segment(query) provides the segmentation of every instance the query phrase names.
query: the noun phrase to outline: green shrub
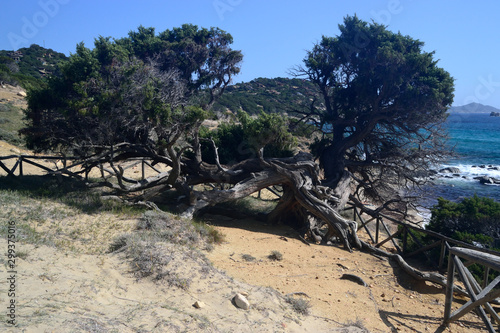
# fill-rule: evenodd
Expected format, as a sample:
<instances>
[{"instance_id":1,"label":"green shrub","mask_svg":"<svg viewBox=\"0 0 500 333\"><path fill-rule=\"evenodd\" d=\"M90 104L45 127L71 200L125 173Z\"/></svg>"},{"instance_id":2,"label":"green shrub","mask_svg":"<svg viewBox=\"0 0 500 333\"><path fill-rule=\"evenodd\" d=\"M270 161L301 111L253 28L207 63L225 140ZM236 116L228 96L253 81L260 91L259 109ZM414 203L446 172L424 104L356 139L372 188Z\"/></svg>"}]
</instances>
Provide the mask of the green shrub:
<instances>
[{"instance_id":1,"label":"green shrub","mask_svg":"<svg viewBox=\"0 0 500 333\"><path fill-rule=\"evenodd\" d=\"M265 146L264 153L266 157L288 157L293 155L293 148L297 145L296 140L291 133L289 133L287 121L284 117L276 114L266 114L262 112L257 118L253 118L244 112L238 114L238 122L228 123L221 123L217 129L211 131L204 127L200 132L200 136L204 139L212 139L218 148L219 159L222 164L228 164L241 161L250 158L256 158L258 150ZM207 141L204 142L202 153L204 160L211 163L215 163L215 156L212 144Z\"/></svg>"},{"instance_id":2,"label":"green shrub","mask_svg":"<svg viewBox=\"0 0 500 333\"><path fill-rule=\"evenodd\" d=\"M473 197L464 199L458 203L452 202L439 197L438 204L431 209L432 215L431 220L426 229L431 230L452 238L472 244L480 243L484 247L492 247L495 239L500 239L500 204L492 199L474 195Z\"/></svg>"},{"instance_id":3,"label":"green shrub","mask_svg":"<svg viewBox=\"0 0 500 333\"><path fill-rule=\"evenodd\" d=\"M500 203L490 198L474 196L473 197L464 199L458 203L449 201L442 198L438 198L438 204L431 209L432 215L430 223L426 227L427 230L431 230L454 239L473 245L496 250L494 242L500 240ZM467 268L481 284L484 277L484 270L483 266L475 264ZM489 276L489 281L497 276L500 272L491 272Z\"/></svg>"}]
</instances>

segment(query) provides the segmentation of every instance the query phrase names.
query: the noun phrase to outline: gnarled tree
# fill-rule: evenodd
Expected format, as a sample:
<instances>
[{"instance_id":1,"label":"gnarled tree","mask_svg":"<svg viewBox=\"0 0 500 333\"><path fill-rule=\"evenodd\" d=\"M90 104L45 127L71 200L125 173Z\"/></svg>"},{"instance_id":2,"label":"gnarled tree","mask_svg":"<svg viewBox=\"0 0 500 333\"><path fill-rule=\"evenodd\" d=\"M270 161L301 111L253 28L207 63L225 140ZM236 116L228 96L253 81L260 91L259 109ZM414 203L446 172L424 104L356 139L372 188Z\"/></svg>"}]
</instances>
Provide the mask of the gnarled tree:
<instances>
[{"instance_id":1,"label":"gnarled tree","mask_svg":"<svg viewBox=\"0 0 500 333\"><path fill-rule=\"evenodd\" d=\"M343 204L353 192L351 198L358 203L369 197L387 208L402 207L410 202L404 196L411 188L422 184L422 176L447 154L445 132L442 127L446 117L446 112L453 100L453 80L449 73L438 66L433 52L424 52L422 42L390 31L383 25L365 22L355 17L345 17L344 24L339 26L341 34L335 37L324 37L308 52L303 65L294 69L294 74L309 80L316 85L318 93L307 110L298 111L304 121L311 123L322 133L312 148L319 160L325 176L322 184L332 188ZM353 191L345 190L352 187Z\"/></svg>"},{"instance_id":2,"label":"gnarled tree","mask_svg":"<svg viewBox=\"0 0 500 333\"><path fill-rule=\"evenodd\" d=\"M242 53L231 49L232 37L220 29L203 29L190 25L156 34L154 29L141 27L123 39L97 38L93 51L81 44L61 69L61 76L50 79L45 87L29 91L27 117L30 122L24 133L30 146L39 150L62 150L79 156L85 171L108 162L117 181L102 180L96 186L106 186L137 201L143 201L162 191L174 188L190 202L184 216L192 216L206 206L240 198L270 186L281 185L285 192L277 207L269 216L269 220L290 222L314 238L327 240L334 236L339 237L347 249L361 247L354 222L344 219L337 211L350 191L346 185L354 177L365 194L380 192L377 185L387 173L391 180L412 179L415 171L429 159L428 148L438 148L431 139L437 138L436 124L443 120L446 107L451 103L452 81L448 74L437 67L430 54L421 51L422 43L393 33L376 24L369 25L354 18L347 18L338 38L326 38L310 52L299 72L317 84L323 104L313 104L303 118L317 123L324 136L318 150L325 178L320 177L320 169L311 154L299 153L294 156L270 155L272 144L279 152L293 141L287 130L286 120L282 116L262 114L257 120L241 115L239 123L230 128L222 126L218 135L201 128L201 122L209 116L211 106L238 72ZM140 181L126 178L118 162L133 157L149 158L155 163L165 163L172 171ZM221 159L218 148L228 146L238 153L247 153L245 158ZM242 131L246 132L240 144L229 144L220 139ZM329 232L319 235L317 231L318 224L326 224ZM207 191L203 184L228 184ZM368 41L361 45L353 44L366 35ZM222 135L223 130L233 131Z\"/></svg>"}]
</instances>

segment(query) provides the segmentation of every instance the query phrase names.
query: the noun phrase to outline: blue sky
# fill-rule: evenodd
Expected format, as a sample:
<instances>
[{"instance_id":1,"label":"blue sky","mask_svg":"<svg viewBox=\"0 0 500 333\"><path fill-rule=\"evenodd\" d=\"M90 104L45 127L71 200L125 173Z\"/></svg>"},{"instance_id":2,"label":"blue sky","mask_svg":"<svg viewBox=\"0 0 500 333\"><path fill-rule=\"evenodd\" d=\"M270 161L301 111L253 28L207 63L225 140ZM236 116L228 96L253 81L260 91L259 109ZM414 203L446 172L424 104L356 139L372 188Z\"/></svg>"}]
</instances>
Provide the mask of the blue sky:
<instances>
[{"instance_id":1,"label":"blue sky","mask_svg":"<svg viewBox=\"0 0 500 333\"><path fill-rule=\"evenodd\" d=\"M133 0L3 0L0 6L0 49L11 50L36 44L62 52L68 55L75 50L76 44L83 41L87 47L93 47L94 38L100 36L123 37L140 25L155 27L157 33L189 22L202 27L218 27L231 33L234 39L233 48L242 50L244 57L241 74L236 77L234 82L245 82L258 77L270 78L288 76L288 71L293 67L301 64L305 54L323 35L334 36L338 34L338 25L346 15L356 14L362 19L387 25L389 29L425 42L425 51L435 51L440 66L447 70L455 79L456 89L454 106L477 102L500 108L500 0L486 0L478 2L462 0L451 1L409 0L359 0L355 1L335 0L148 0L141 1Z\"/></svg>"}]
</instances>

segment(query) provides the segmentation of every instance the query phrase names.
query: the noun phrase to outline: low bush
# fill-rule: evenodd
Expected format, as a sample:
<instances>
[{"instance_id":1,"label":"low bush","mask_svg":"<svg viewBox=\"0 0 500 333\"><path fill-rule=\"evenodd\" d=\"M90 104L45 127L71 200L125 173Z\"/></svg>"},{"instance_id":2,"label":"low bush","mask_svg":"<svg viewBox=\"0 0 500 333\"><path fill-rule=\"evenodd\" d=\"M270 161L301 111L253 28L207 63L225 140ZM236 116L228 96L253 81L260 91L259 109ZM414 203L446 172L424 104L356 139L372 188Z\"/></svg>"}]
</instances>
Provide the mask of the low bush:
<instances>
[{"instance_id":1,"label":"low bush","mask_svg":"<svg viewBox=\"0 0 500 333\"><path fill-rule=\"evenodd\" d=\"M193 222L169 213L157 211L147 211L140 218L135 232L117 238L110 247L110 252L123 251L129 257L136 276L140 278L151 277L156 281L163 281L170 286L183 289L189 289L191 279L179 275L171 263L175 259L175 255L185 251L188 260L206 260L197 249L201 248L211 251L213 243L222 242L223 236L216 229L200 222ZM201 273L205 274L211 270L206 262ZM179 246L184 248L178 251L171 250Z\"/></svg>"},{"instance_id":2,"label":"low bush","mask_svg":"<svg viewBox=\"0 0 500 333\"><path fill-rule=\"evenodd\" d=\"M426 230L430 230L451 238L479 247L495 250L499 250L497 245L500 239L500 203L488 198L475 196L463 199L461 202L452 202L439 197L438 204L431 209L432 216L430 222L426 227ZM426 246L434 243L437 239L422 232L411 230L412 236L408 235L406 249L408 253L418 250L422 246ZM428 263L439 263L440 247L436 247L426 252ZM481 284L484 277L484 268L476 264L468 267L468 268ZM497 276L500 272L493 272L488 276L489 281Z\"/></svg>"},{"instance_id":3,"label":"low bush","mask_svg":"<svg viewBox=\"0 0 500 333\"><path fill-rule=\"evenodd\" d=\"M255 261L256 259L255 257L249 254L243 254L241 257L244 261L251 262Z\"/></svg>"},{"instance_id":4,"label":"low bush","mask_svg":"<svg viewBox=\"0 0 500 333\"><path fill-rule=\"evenodd\" d=\"M296 298L291 296L287 296L285 301L292 305L292 307L297 313L305 315L308 315L310 312L311 305L309 301L303 298Z\"/></svg>"},{"instance_id":5,"label":"low bush","mask_svg":"<svg viewBox=\"0 0 500 333\"><path fill-rule=\"evenodd\" d=\"M271 260L275 261L279 261L283 260L283 254L278 251L275 250L271 252L271 254L267 257Z\"/></svg>"}]
</instances>

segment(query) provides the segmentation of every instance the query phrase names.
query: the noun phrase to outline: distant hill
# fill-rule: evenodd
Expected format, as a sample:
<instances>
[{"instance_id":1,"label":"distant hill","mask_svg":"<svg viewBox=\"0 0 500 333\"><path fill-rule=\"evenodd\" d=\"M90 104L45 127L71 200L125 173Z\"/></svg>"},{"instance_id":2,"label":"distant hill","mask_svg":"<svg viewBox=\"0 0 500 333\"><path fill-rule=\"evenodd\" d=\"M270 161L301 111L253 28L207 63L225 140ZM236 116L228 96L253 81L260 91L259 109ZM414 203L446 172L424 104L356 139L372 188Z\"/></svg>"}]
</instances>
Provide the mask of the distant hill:
<instances>
[{"instance_id":1,"label":"distant hill","mask_svg":"<svg viewBox=\"0 0 500 333\"><path fill-rule=\"evenodd\" d=\"M455 106L450 108L448 112L451 113L492 113L492 112L496 113L500 112L500 109L491 106L485 105L478 103L471 103L466 105L460 106Z\"/></svg>"},{"instance_id":2,"label":"distant hill","mask_svg":"<svg viewBox=\"0 0 500 333\"><path fill-rule=\"evenodd\" d=\"M4 83L14 85L20 85L27 89L31 85L39 84L43 78L57 73L59 63L67 59L66 55L55 51L51 49L47 49L33 43L29 48L22 48L16 51L0 50L0 83Z\"/></svg>"},{"instance_id":3,"label":"distant hill","mask_svg":"<svg viewBox=\"0 0 500 333\"><path fill-rule=\"evenodd\" d=\"M257 114L263 111L267 113L288 112L299 109L308 107L310 105L312 96L316 90L315 86L310 82L302 79L276 78L272 79L266 78L258 78L249 82L237 84L227 87L223 95L214 106L214 110L222 112L230 111L234 113L242 110L250 114Z\"/></svg>"}]
</instances>

